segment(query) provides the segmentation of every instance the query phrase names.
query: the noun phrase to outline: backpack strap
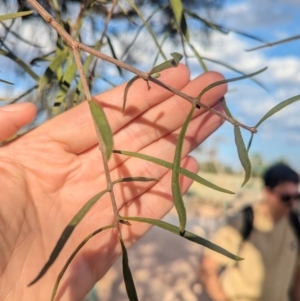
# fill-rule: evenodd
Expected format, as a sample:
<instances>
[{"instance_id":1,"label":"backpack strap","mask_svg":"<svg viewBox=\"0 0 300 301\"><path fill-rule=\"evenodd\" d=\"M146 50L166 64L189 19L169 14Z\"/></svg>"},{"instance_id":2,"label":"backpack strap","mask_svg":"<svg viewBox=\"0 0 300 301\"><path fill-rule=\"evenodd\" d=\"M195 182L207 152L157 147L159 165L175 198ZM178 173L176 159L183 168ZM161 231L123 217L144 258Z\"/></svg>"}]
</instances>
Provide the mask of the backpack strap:
<instances>
[{"instance_id":1,"label":"backpack strap","mask_svg":"<svg viewBox=\"0 0 300 301\"><path fill-rule=\"evenodd\" d=\"M254 214L253 209L251 206L247 206L241 210L242 220L242 225L240 229L239 230L242 237L238 250L238 255L240 254L243 244L243 242L249 238L253 229ZM239 265L239 261L236 261L235 265L236 267Z\"/></svg>"},{"instance_id":2,"label":"backpack strap","mask_svg":"<svg viewBox=\"0 0 300 301\"><path fill-rule=\"evenodd\" d=\"M250 206L246 206L242 211L243 221L243 225L241 229L241 235L243 239L243 241L247 240L250 236L253 229L253 223L254 217L253 208ZM299 224L299 235L300 233L300 222ZM299 220L298 221L299 223Z\"/></svg>"},{"instance_id":3,"label":"backpack strap","mask_svg":"<svg viewBox=\"0 0 300 301\"><path fill-rule=\"evenodd\" d=\"M289 218L290 225L291 225L297 238L298 242L298 246L300 247L300 223L299 218L296 212L292 211L290 211Z\"/></svg>"},{"instance_id":4,"label":"backpack strap","mask_svg":"<svg viewBox=\"0 0 300 301\"><path fill-rule=\"evenodd\" d=\"M246 206L242 211L243 221L243 225L240 231L243 239L243 241L248 239L250 236L253 229L253 223L254 217L253 208L250 206ZM293 211L290 211L289 218L290 225L291 225L297 238L300 248L300 221L297 213Z\"/></svg>"}]
</instances>

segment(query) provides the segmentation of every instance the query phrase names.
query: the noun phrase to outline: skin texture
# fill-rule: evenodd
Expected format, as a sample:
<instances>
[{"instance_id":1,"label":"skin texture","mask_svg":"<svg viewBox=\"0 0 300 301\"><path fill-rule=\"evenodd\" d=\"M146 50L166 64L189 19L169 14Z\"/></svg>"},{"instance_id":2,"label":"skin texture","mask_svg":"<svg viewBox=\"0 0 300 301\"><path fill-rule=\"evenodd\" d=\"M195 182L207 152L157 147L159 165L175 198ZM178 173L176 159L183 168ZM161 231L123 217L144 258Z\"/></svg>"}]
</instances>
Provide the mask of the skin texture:
<instances>
[{"instance_id":1,"label":"skin texture","mask_svg":"<svg viewBox=\"0 0 300 301\"><path fill-rule=\"evenodd\" d=\"M229 301L222 287L221 283L219 279L219 273L220 267L219 263L209 256L205 256L202 261L200 266L199 273L199 278L204 287L207 294L213 301Z\"/></svg>"},{"instance_id":2,"label":"skin texture","mask_svg":"<svg viewBox=\"0 0 300 301\"><path fill-rule=\"evenodd\" d=\"M282 202L280 199L280 195L284 194L291 195L295 195L297 194L299 190L298 185L292 182L283 182L278 185L272 189L265 187L264 192L266 202L266 206L268 209L270 214L270 218L274 220L275 222L280 220L283 217L289 214L289 213L293 207L296 201L295 199L294 199L289 202Z\"/></svg>"},{"instance_id":3,"label":"skin texture","mask_svg":"<svg viewBox=\"0 0 300 301\"><path fill-rule=\"evenodd\" d=\"M55 263L40 281L28 288L28 284L38 273L47 260L62 231L82 205L93 196L107 187L97 143L97 138L87 103L82 104L56 117L12 142L0 148L0 235L1 239L0 258L0 299L4 301L23 300L49 300L54 282L64 263L83 238L96 229L113 223L113 214L109 196L105 195L92 209L75 230ZM180 129L191 107L188 102L153 84L149 91L144 80L139 80L130 88L125 115L121 114L122 100L125 84L94 97L104 108L114 135L114 149L137 151L171 161L174 154L174 146ZM173 207L171 195L171 172L162 167L136 159L113 154L109 162L112 179L129 176L142 176L159 178L157 182L117 184L114 189L118 206L122 215L161 218ZM91 288L106 272L120 254L120 247L115 230L107 230L90 240L73 261L61 282L56 300L81 300ZM163 72L160 80L195 97L204 87L223 78L219 73L209 72L190 81L188 68L181 66ZM222 124L219 117L207 113L201 109L196 111L188 129L183 151L184 157ZM31 121L35 115L35 108L31 103L25 103L0 109L1 140L7 139L23 125ZM149 229L149 225L132 222L131 226L121 225L126 246L130 246ZM219 101L226 92L226 85L221 85L207 92L201 100L221 111ZM182 161L182 166L196 172L198 167L196 161L190 157L185 157ZM189 179L182 179L181 184L182 193L192 184Z\"/></svg>"}]
</instances>

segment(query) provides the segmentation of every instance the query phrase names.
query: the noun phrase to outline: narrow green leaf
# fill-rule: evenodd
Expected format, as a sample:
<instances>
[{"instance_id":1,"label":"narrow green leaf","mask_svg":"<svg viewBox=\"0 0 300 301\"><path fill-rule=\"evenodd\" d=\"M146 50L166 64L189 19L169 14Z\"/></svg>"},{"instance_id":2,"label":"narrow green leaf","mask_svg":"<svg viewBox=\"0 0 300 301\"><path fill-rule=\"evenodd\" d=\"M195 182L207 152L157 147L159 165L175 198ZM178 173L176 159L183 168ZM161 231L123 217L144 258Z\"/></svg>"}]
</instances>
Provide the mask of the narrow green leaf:
<instances>
[{"instance_id":1,"label":"narrow green leaf","mask_svg":"<svg viewBox=\"0 0 300 301\"><path fill-rule=\"evenodd\" d=\"M173 11L175 18L179 26L181 23L181 21L183 12L183 8L181 0L170 0L171 7Z\"/></svg>"},{"instance_id":2,"label":"narrow green leaf","mask_svg":"<svg viewBox=\"0 0 300 301\"><path fill-rule=\"evenodd\" d=\"M234 118L233 117L228 107L224 96L221 101L221 102L223 106L223 110L225 111L226 115L230 117L230 118Z\"/></svg>"},{"instance_id":3,"label":"narrow green leaf","mask_svg":"<svg viewBox=\"0 0 300 301\"><path fill-rule=\"evenodd\" d=\"M296 96L290 98L284 101L283 101L274 107L263 116L255 126L256 129L260 124L273 115L282 109L291 104L295 102L300 100L300 95L296 95Z\"/></svg>"},{"instance_id":4,"label":"narrow green leaf","mask_svg":"<svg viewBox=\"0 0 300 301\"><path fill-rule=\"evenodd\" d=\"M23 11L21 12L13 13L2 15L0 15L0 22L11 19L15 19L16 18L25 16L29 15L33 13L33 11Z\"/></svg>"},{"instance_id":5,"label":"narrow green leaf","mask_svg":"<svg viewBox=\"0 0 300 301\"><path fill-rule=\"evenodd\" d=\"M160 45L162 48L165 42L166 42L170 35L170 31L166 31L168 32L165 32L161 42L160 41ZM152 64L152 67L153 69L156 65L157 61L159 58L159 51L157 51L156 55ZM154 74L151 74L151 77L154 77Z\"/></svg>"},{"instance_id":6,"label":"narrow green leaf","mask_svg":"<svg viewBox=\"0 0 300 301\"><path fill-rule=\"evenodd\" d=\"M181 167L180 169L180 173L185 176L197 182L198 183L218 191L225 193L231 194L235 194L234 192L218 186L208 181L196 174L188 170ZM165 167L171 170L173 169L173 164L169 162L154 157L139 153L126 151L116 150L114 150L113 153L123 154L124 155L133 157L148 161Z\"/></svg>"},{"instance_id":7,"label":"narrow green leaf","mask_svg":"<svg viewBox=\"0 0 300 301\"><path fill-rule=\"evenodd\" d=\"M240 161L245 171L245 176L242 185L243 186L248 182L251 176L251 163L248 154L239 126L234 126L235 143L236 143L238 154Z\"/></svg>"},{"instance_id":8,"label":"narrow green leaf","mask_svg":"<svg viewBox=\"0 0 300 301\"><path fill-rule=\"evenodd\" d=\"M121 60L128 54L130 49L134 46L136 41L138 37L141 33L145 26L145 23L142 24L144 25L138 26L140 27L136 29L134 34L135 34L133 38L127 46L123 52L121 59ZM149 23L150 20L156 13L161 12L161 7L157 7L159 8L152 10L152 12L148 17L146 20L146 23ZM130 16L129 15L125 16L129 18L127 19L130 20Z\"/></svg>"},{"instance_id":9,"label":"narrow green leaf","mask_svg":"<svg viewBox=\"0 0 300 301\"><path fill-rule=\"evenodd\" d=\"M251 34L240 31L232 28L228 28L228 31L233 32L240 35L251 39L257 41L264 43L267 43L266 40L263 39L257 36L255 36Z\"/></svg>"},{"instance_id":10,"label":"narrow green leaf","mask_svg":"<svg viewBox=\"0 0 300 301\"><path fill-rule=\"evenodd\" d=\"M5 50L0 49L0 55L3 55L11 59L12 60L20 67L30 76L37 82L39 82L40 78L31 68L30 66L26 64L23 60L18 57L11 52L3 51Z\"/></svg>"},{"instance_id":11,"label":"narrow green leaf","mask_svg":"<svg viewBox=\"0 0 300 301\"><path fill-rule=\"evenodd\" d=\"M111 129L105 114L103 110L99 104L92 100L88 102L90 103L89 104L92 116L96 126L96 129L98 132L102 137L106 147L106 153L107 159L109 159L111 155L113 147L113 138Z\"/></svg>"},{"instance_id":12,"label":"narrow green leaf","mask_svg":"<svg viewBox=\"0 0 300 301\"><path fill-rule=\"evenodd\" d=\"M227 64L223 62L206 57L203 57L202 55L202 59L205 60L212 62L225 67L231 70L241 74L243 75L247 75L245 73ZM267 88L259 81L254 78L250 78L250 79L266 91L269 92Z\"/></svg>"},{"instance_id":13,"label":"narrow green leaf","mask_svg":"<svg viewBox=\"0 0 300 301\"><path fill-rule=\"evenodd\" d=\"M239 159L245 171L245 176L242 185L243 186L249 181L251 174L251 163L248 154L239 126L235 125L234 128L234 132L235 142L237 149ZM225 98L223 98L222 102L224 111L229 117L233 118L233 117L226 103Z\"/></svg>"},{"instance_id":14,"label":"narrow green leaf","mask_svg":"<svg viewBox=\"0 0 300 301\"><path fill-rule=\"evenodd\" d=\"M175 52L170 54L174 58L169 60L168 60L154 67L149 73L151 75L173 67L177 67L179 63L183 56L182 54Z\"/></svg>"},{"instance_id":15,"label":"narrow green leaf","mask_svg":"<svg viewBox=\"0 0 300 301\"><path fill-rule=\"evenodd\" d=\"M84 62L83 67L84 74L87 74L91 65L94 60L94 55L90 54L89 54L87 58L86 58ZM93 48L96 50L98 50L101 46L101 40L100 40L96 42ZM81 91L79 92L83 91L83 88L82 83L83 82L79 81L77 86L77 90ZM76 102L75 100L74 102Z\"/></svg>"},{"instance_id":16,"label":"narrow green leaf","mask_svg":"<svg viewBox=\"0 0 300 301\"><path fill-rule=\"evenodd\" d=\"M159 220L149 218L137 217L122 217L122 219L140 222L150 224L158 227L185 238L195 243L202 245L227 257L236 261L239 261L244 259L240 257L233 254L221 247L195 234L186 230L185 231L183 235L179 235L180 231L179 227L173 225L169 223Z\"/></svg>"},{"instance_id":17,"label":"narrow green leaf","mask_svg":"<svg viewBox=\"0 0 300 301\"><path fill-rule=\"evenodd\" d=\"M201 22L206 26L211 29L216 30L224 34L228 34L229 32L233 32L235 33L254 40L264 43L266 43L267 42L259 37L231 28L228 28L223 26L204 19L192 11L187 9L185 9L184 12L194 19L196 19Z\"/></svg>"},{"instance_id":18,"label":"narrow green leaf","mask_svg":"<svg viewBox=\"0 0 300 301\"><path fill-rule=\"evenodd\" d=\"M127 99L127 97L129 89L134 82L138 79L140 78L138 76L134 76L131 80L129 80L125 88L123 99L123 101L122 112L124 113L126 105Z\"/></svg>"},{"instance_id":19,"label":"narrow green leaf","mask_svg":"<svg viewBox=\"0 0 300 301\"><path fill-rule=\"evenodd\" d=\"M57 115L62 104L66 108L66 104L65 99L67 94L71 87L73 81L74 81L76 74L77 69L77 65L74 62L73 57L73 53L71 52L70 51L66 59L66 67L62 78L59 84L59 89L56 95L52 111L53 115ZM80 92L76 90L75 94Z\"/></svg>"},{"instance_id":20,"label":"narrow green leaf","mask_svg":"<svg viewBox=\"0 0 300 301\"><path fill-rule=\"evenodd\" d=\"M248 51L252 51L260 49L267 47L269 47L280 44L292 41L298 39L300 39L300 35L295 35L297 36L294 36L284 39L271 43L267 43L264 45L249 49L245 50Z\"/></svg>"},{"instance_id":21,"label":"narrow green leaf","mask_svg":"<svg viewBox=\"0 0 300 301\"><path fill-rule=\"evenodd\" d=\"M206 65L203 60L203 58L194 47L190 42L187 42L187 43L193 52L195 56L200 64L204 72L207 72L208 70L207 66Z\"/></svg>"},{"instance_id":22,"label":"narrow green leaf","mask_svg":"<svg viewBox=\"0 0 300 301\"><path fill-rule=\"evenodd\" d=\"M6 84L13 85L15 84L10 82L9 82L2 79L0 79L0 82L2 82Z\"/></svg>"},{"instance_id":23,"label":"narrow green leaf","mask_svg":"<svg viewBox=\"0 0 300 301\"><path fill-rule=\"evenodd\" d=\"M13 99L13 100L10 104L14 103L18 101L24 97L28 95L33 91L38 88L38 85L36 85L30 88L26 91L17 97Z\"/></svg>"},{"instance_id":24,"label":"narrow green leaf","mask_svg":"<svg viewBox=\"0 0 300 301\"><path fill-rule=\"evenodd\" d=\"M184 233L186 225L186 211L181 193L180 186L179 175L180 177L180 167L182 152L183 144L187 128L192 118L196 105L192 105L192 107L186 120L183 125L178 138L176 147L175 151L172 176L172 186L171 184L173 198L175 207L179 218L180 229L180 233Z\"/></svg>"},{"instance_id":25,"label":"narrow green leaf","mask_svg":"<svg viewBox=\"0 0 300 301\"><path fill-rule=\"evenodd\" d=\"M13 22L8 26L5 25L5 21L4 23L2 22L1 24L4 28L8 34L9 31L9 34L13 35L19 41L21 41L25 43L38 49L39 49L43 48L39 45L33 42L32 40L24 38L21 33L20 35L19 33L12 30L12 26ZM1 41L4 42L4 40Z\"/></svg>"},{"instance_id":26,"label":"narrow green leaf","mask_svg":"<svg viewBox=\"0 0 300 301\"><path fill-rule=\"evenodd\" d=\"M179 53L173 52L175 53L171 53L171 55L173 58L162 63L153 68L148 74L154 76L152 77L156 78L160 76L159 72L172 67L177 67L179 63L183 56ZM123 99L123 100L122 112L126 111L125 110L127 99L129 89L134 82L140 77L136 76L129 81L128 82L125 88Z\"/></svg>"},{"instance_id":27,"label":"narrow green leaf","mask_svg":"<svg viewBox=\"0 0 300 301\"><path fill-rule=\"evenodd\" d=\"M190 37L187 23L185 16L185 15L183 12L180 26L180 29L184 37L186 42L189 42L190 41Z\"/></svg>"},{"instance_id":28,"label":"narrow green leaf","mask_svg":"<svg viewBox=\"0 0 300 301\"><path fill-rule=\"evenodd\" d=\"M101 76L96 76L93 78L98 78L102 80L104 82L108 84L112 87L116 87L117 85L117 84L106 78Z\"/></svg>"},{"instance_id":29,"label":"narrow green leaf","mask_svg":"<svg viewBox=\"0 0 300 301\"><path fill-rule=\"evenodd\" d=\"M259 74L263 72L268 68L266 67L257 71L256 72L241 76L229 79L225 79L225 80L218 81L209 85L202 90L198 96L198 97L200 100L203 95L203 94L214 87L218 86L222 84L236 81L252 77Z\"/></svg>"},{"instance_id":30,"label":"narrow green leaf","mask_svg":"<svg viewBox=\"0 0 300 301\"><path fill-rule=\"evenodd\" d=\"M54 248L50 255L49 259L48 260L37 276L34 280L30 282L28 286L31 286L44 276L44 275L52 265L55 261L72 233L80 222L95 203L107 192L108 192L108 189L105 190L99 193L94 196L87 202L85 204L72 219L63 231Z\"/></svg>"},{"instance_id":31,"label":"narrow green leaf","mask_svg":"<svg viewBox=\"0 0 300 301\"><path fill-rule=\"evenodd\" d=\"M131 182L135 181L142 182L157 181L159 180L155 178L141 177L124 177L126 178L121 178L117 180L113 181L113 185L114 184L125 182Z\"/></svg>"},{"instance_id":32,"label":"narrow green leaf","mask_svg":"<svg viewBox=\"0 0 300 301\"><path fill-rule=\"evenodd\" d=\"M201 17L199 15L188 9L184 9L185 13L189 15L191 17L201 22L207 27L218 31L224 34L228 34L228 30L226 29L222 26L214 23L210 21L208 21Z\"/></svg>"},{"instance_id":33,"label":"narrow green leaf","mask_svg":"<svg viewBox=\"0 0 300 301\"><path fill-rule=\"evenodd\" d=\"M67 58L69 52L67 48L54 58L47 68L40 80L40 82L39 91L43 90L47 84L51 81L54 75L56 75L57 79L59 77L57 74L59 70L60 69L61 69Z\"/></svg>"},{"instance_id":34,"label":"narrow green leaf","mask_svg":"<svg viewBox=\"0 0 300 301\"><path fill-rule=\"evenodd\" d=\"M77 247L72 253L71 255L66 262L64 266L60 272L57 278L52 291L51 301L53 301L55 298L59 284L65 272L72 261L77 254L80 250L92 237L101 232L107 229L115 227L113 226L115 225L111 225L103 227L102 227L93 232L84 239Z\"/></svg>"},{"instance_id":35,"label":"narrow green leaf","mask_svg":"<svg viewBox=\"0 0 300 301\"><path fill-rule=\"evenodd\" d=\"M109 36L106 35L107 41L108 41L108 45L111 51L113 57L114 57L117 61L118 59L115 52L114 48L110 39ZM118 70L120 76L124 76L123 75L122 69L118 66L116 66Z\"/></svg>"},{"instance_id":36,"label":"narrow green leaf","mask_svg":"<svg viewBox=\"0 0 300 301\"><path fill-rule=\"evenodd\" d=\"M249 152L250 148L251 147L254 136L254 133L251 133L251 136L249 141L248 144L247 148L247 152Z\"/></svg>"},{"instance_id":37,"label":"narrow green leaf","mask_svg":"<svg viewBox=\"0 0 300 301\"><path fill-rule=\"evenodd\" d=\"M128 257L126 248L124 243L122 239L120 237L120 242L122 250L122 258L123 276L127 293L128 297L130 301L138 301L138 297L136 291L135 286L132 275L130 270Z\"/></svg>"},{"instance_id":38,"label":"narrow green leaf","mask_svg":"<svg viewBox=\"0 0 300 301\"><path fill-rule=\"evenodd\" d=\"M50 52L42 56L35 58L30 61L30 65L34 65L38 66L38 63L41 62L49 62L53 60L53 54L55 54L55 51L50 51ZM37 47L39 46L34 46Z\"/></svg>"},{"instance_id":39,"label":"narrow green leaf","mask_svg":"<svg viewBox=\"0 0 300 301\"><path fill-rule=\"evenodd\" d=\"M142 13L135 4L132 0L126 0L133 9L141 20L146 28L155 44L163 58L166 60L168 60L167 59L157 40L156 36L151 28L149 24L144 18Z\"/></svg>"},{"instance_id":40,"label":"narrow green leaf","mask_svg":"<svg viewBox=\"0 0 300 301\"><path fill-rule=\"evenodd\" d=\"M188 40L189 42L189 35L186 21L183 10L182 1L180 0L170 0L171 7L175 17L176 22L178 26L178 27L183 34L187 42Z\"/></svg>"}]
</instances>

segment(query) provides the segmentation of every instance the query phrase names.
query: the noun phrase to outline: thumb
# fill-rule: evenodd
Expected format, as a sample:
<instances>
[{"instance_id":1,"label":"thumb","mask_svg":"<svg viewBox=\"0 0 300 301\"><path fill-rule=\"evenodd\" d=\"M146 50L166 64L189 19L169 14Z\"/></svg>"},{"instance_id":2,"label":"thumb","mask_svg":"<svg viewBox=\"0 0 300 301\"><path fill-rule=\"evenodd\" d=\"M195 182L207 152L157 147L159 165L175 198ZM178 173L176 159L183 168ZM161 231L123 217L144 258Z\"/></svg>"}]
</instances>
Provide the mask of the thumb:
<instances>
[{"instance_id":1,"label":"thumb","mask_svg":"<svg viewBox=\"0 0 300 301\"><path fill-rule=\"evenodd\" d=\"M23 103L18 103L0 107L0 142L10 138L15 134L16 134L21 127L31 122L35 118L36 114L36 106L32 103L27 102Z\"/></svg>"}]
</instances>

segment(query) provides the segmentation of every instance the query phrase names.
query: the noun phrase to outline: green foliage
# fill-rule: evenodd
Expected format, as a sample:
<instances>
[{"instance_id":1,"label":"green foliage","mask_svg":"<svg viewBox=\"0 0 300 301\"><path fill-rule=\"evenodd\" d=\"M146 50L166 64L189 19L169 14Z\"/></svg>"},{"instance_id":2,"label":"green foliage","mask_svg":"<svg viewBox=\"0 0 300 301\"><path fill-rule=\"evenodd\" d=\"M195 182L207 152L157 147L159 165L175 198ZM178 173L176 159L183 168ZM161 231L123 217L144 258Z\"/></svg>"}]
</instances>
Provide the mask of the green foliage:
<instances>
[{"instance_id":1,"label":"green foliage","mask_svg":"<svg viewBox=\"0 0 300 301\"><path fill-rule=\"evenodd\" d=\"M182 2L181 0L170 0L171 6L172 9L175 17L177 28L178 26L178 31L182 33L188 43L189 41L189 34L187 24L184 13Z\"/></svg>"},{"instance_id":2,"label":"green foliage","mask_svg":"<svg viewBox=\"0 0 300 301\"><path fill-rule=\"evenodd\" d=\"M179 218L179 223L180 233L182 236L185 231L187 217L186 216L186 212L182 195L180 188L180 183L179 179L180 171L180 163L181 161L183 144L187 128L192 118L194 112L196 108L196 104L193 104L189 114L181 130L178 138L176 147L175 152L172 174L172 193L175 207Z\"/></svg>"},{"instance_id":3,"label":"green foliage","mask_svg":"<svg viewBox=\"0 0 300 301\"><path fill-rule=\"evenodd\" d=\"M72 261L77 254L88 241L97 234L103 232L103 231L114 227L114 225L110 225L98 229L87 236L77 247L72 253L71 255L66 262L64 266L60 272L57 278L52 291L51 300L52 301L54 300L56 295L59 284L65 272Z\"/></svg>"},{"instance_id":4,"label":"green foliage","mask_svg":"<svg viewBox=\"0 0 300 301\"><path fill-rule=\"evenodd\" d=\"M235 142L237 149L238 155L241 163L245 171L245 176L242 185L243 186L248 182L251 176L251 163L248 154L241 132L240 127L236 125L234 125L234 132ZM228 116L232 117L231 113L227 107L225 99L223 101L223 106L224 110Z\"/></svg>"},{"instance_id":5,"label":"green foliage","mask_svg":"<svg viewBox=\"0 0 300 301\"><path fill-rule=\"evenodd\" d=\"M171 53L171 57L172 55L173 59L168 60L152 68L150 72L148 72L148 76L154 78L158 78L160 75L159 71L160 72L167 69L174 67L177 67L179 63L183 56L181 54L177 53ZM130 88L134 82L138 79L139 79L139 76L136 76L129 80L125 88L124 96L123 99L123 103L122 112L126 111L125 110L128 93Z\"/></svg>"},{"instance_id":6,"label":"green foliage","mask_svg":"<svg viewBox=\"0 0 300 301\"><path fill-rule=\"evenodd\" d=\"M91 113L96 126L96 130L99 136L100 134L105 145L106 151L106 155L107 161L110 157L112 152L113 146L113 138L111 129L105 114L103 110L100 105L98 105L95 101L91 100L90 99L89 104Z\"/></svg>"},{"instance_id":7,"label":"green foliage","mask_svg":"<svg viewBox=\"0 0 300 301\"><path fill-rule=\"evenodd\" d=\"M166 222L154 219L149 218L133 217L123 217L123 219L131 221L135 221L145 223L152 224L150 225L156 226L172 233L176 235L179 235L184 238L193 242L204 246L225 256L234 260L239 261L244 259L231 253L217 245L213 244L213 243L186 230L182 233L180 229L180 228Z\"/></svg>"},{"instance_id":8,"label":"green foliage","mask_svg":"<svg viewBox=\"0 0 300 301\"><path fill-rule=\"evenodd\" d=\"M255 128L257 128L267 119L287 106L295 102L300 100L300 95L296 95L296 96L290 98L284 101L283 101L274 107L265 114L258 122L255 126Z\"/></svg>"},{"instance_id":9,"label":"green foliage","mask_svg":"<svg viewBox=\"0 0 300 301\"><path fill-rule=\"evenodd\" d=\"M120 225L130 226L129 220L156 226L220 253L234 260L241 260L241 258L197 235L186 230L187 215L180 187L179 179L181 175L185 176L212 189L229 194L235 193L225 188L220 187L181 167L182 152L188 126L196 109L201 108L219 116L232 124L238 156L245 171L244 185L251 177L251 164L248 153L253 137L261 123L285 107L299 100L299 95L289 98L273 108L260 119L253 128L241 123L233 117L223 99L224 115L201 102L204 94L215 87L229 82L250 78L264 71L266 68L247 75L226 63L216 60L202 57L191 38L189 28L190 21L200 22L206 31L214 30L226 35L231 30L203 18L195 8L199 9L213 7L219 8L222 1L183 1L179 0L141 1L126 0L122 3L92 0L86 1L43 1L44 8L33 0L29 0L16 12L0 16L0 22L6 22L15 18L22 17L22 22L35 22L41 16L54 27L57 35L50 41L53 51L46 53L36 45L30 45L36 48L29 62L22 60L16 49L10 49L7 45L8 33L12 33L16 39L25 43L30 43L17 34L12 26L5 27L6 35L1 44L0 55L9 58L34 82L34 86L23 92L16 100L20 100L34 90L42 96L57 83L57 88L49 101L54 115L69 108L66 100L68 95L72 94L72 106L77 104L80 97L84 95L88 101L91 114L94 122L105 171L109 170L108 161L114 153L142 159L172 170L171 190L179 221L179 227L162 221L143 217L120 217L114 198L113 186L119 183L138 181L157 181L158 179L136 176L122 178L112 181L109 173L106 173L107 187L87 201L66 226L40 272L29 285L33 284L43 277L56 260L76 227L103 195L109 194L114 212L114 224L98 229L85 238L72 253L58 276L52 293L51 300L55 298L60 281L69 265L76 255L93 236L109 228L116 228L122 251L124 280L129 300L138 300L137 294L129 265L128 255L122 236ZM133 83L141 77L148 83L152 81L180 96L191 103L191 108L177 140L173 162L169 162L143 154L120 150L113 150L113 134L103 108L92 99L90 90L93 90L95 80L100 78L104 82L110 82L106 72L107 64L115 64L119 77L126 76L124 69L136 75L126 85L123 101L123 112ZM160 72L171 67L177 67L183 56L187 63L189 58L186 54L186 47L192 50L203 70L207 71L206 61L212 61L243 75L237 77L216 82L202 89L196 97L182 93L159 81ZM158 53L153 56L153 65L149 72L143 72L135 68L138 59L134 59L135 52L129 49L138 48L137 40L141 32L146 33ZM172 59L167 59L163 46L167 40L181 45L183 54L171 52ZM123 22L125 29L132 34L133 39L125 43L118 22ZM251 132L251 137L247 150L241 131L241 127ZM80 4L79 13L75 16L70 13L70 3ZM94 25L91 37L87 40L84 25ZM152 18L158 15L166 21L156 27ZM114 43L115 38L124 44L121 53ZM151 4L154 10L146 17L144 9ZM36 70L34 66L38 63L43 64L43 68ZM257 40L254 36L239 32L241 34ZM0 79L3 84L13 84L3 79ZM164 62L156 64L159 57ZM76 57L78 51L80 51L80 58ZM263 87L261 83L253 79L259 85ZM85 46L92 41L92 45ZM275 45L279 42L266 45ZM100 29L96 28L101 23ZM105 50L110 55L104 54Z\"/></svg>"},{"instance_id":10,"label":"green foliage","mask_svg":"<svg viewBox=\"0 0 300 301\"><path fill-rule=\"evenodd\" d=\"M122 259L123 275L125 283L125 285L128 297L130 301L138 301L138 299L134 283L131 272L130 270L128 257L126 248L124 243L122 239L120 239L121 246L122 250Z\"/></svg>"},{"instance_id":11,"label":"green foliage","mask_svg":"<svg viewBox=\"0 0 300 301\"><path fill-rule=\"evenodd\" d=\"M20 12L3 15L0 15L0 22L13 19L25 16L27 16L33 13L33 11L22 11L24 12Z\"/></svg>"},{"instance_id":12,"label":"green foliage","mask_svg":"<svg viewBox=\"0 0 300 301\"><path fill-rule=\"evenodd\" d=\"M75 228L81 221L91 208L104 194L108 192L108 190L104 190L94 196L88 201L86 203L72 219L63 231L54 248L48 260L35 279L30 282L28 286L30 286L37 282L45 274L55 261L68 240L75 229Z\"/></svg>"},{"instance_id":13,"label":"green foliage","mask_svg":"<svg viewBox=\"0 0 300 301\"><path fill-rule=\"evenodd\" d=\"M300 35L295 35L297 36L294 36L284 39L271 43L268 43L264 42L265 45L259 46L251 49L245 50L247 51L251 51L261 49L266 47L270 47L276 45L285 43L300 39Z\"/></svg>"},{"instance_id":14,"label":"green foliage","mask_svg":"<svg viewBox=\"0 0 300 301\"><path fill-rule=\"evenodd\" d=\"M188 170L181 167L180 168L180 174L181 174L189 178L198 183L206 186L210 188L221 192L230 194L234 194L234 192L216 185L206 180L198 175L193 173ZM115 150L112 152L119 154L121 154L137 158L151 162L172 170L173 170L173 164L169 162L162 160L158 158L152 157L144 154L126 151L120 150Z\"/></svg>"},{"instance_id":15,"label":"green foliage","mask_svg":"<svg viewBox=\"0 0 300 301\"><path fill-rule=\"evenodd\" d=\"M248 182L251 176L251 163L248 154L241 132L240 128L238 126L234 126L234 131L235 141L237 148L239 158L243 167L245 171L245 177L243 182L242 185L243 186Z\"/></svg>"}]
</instances>

